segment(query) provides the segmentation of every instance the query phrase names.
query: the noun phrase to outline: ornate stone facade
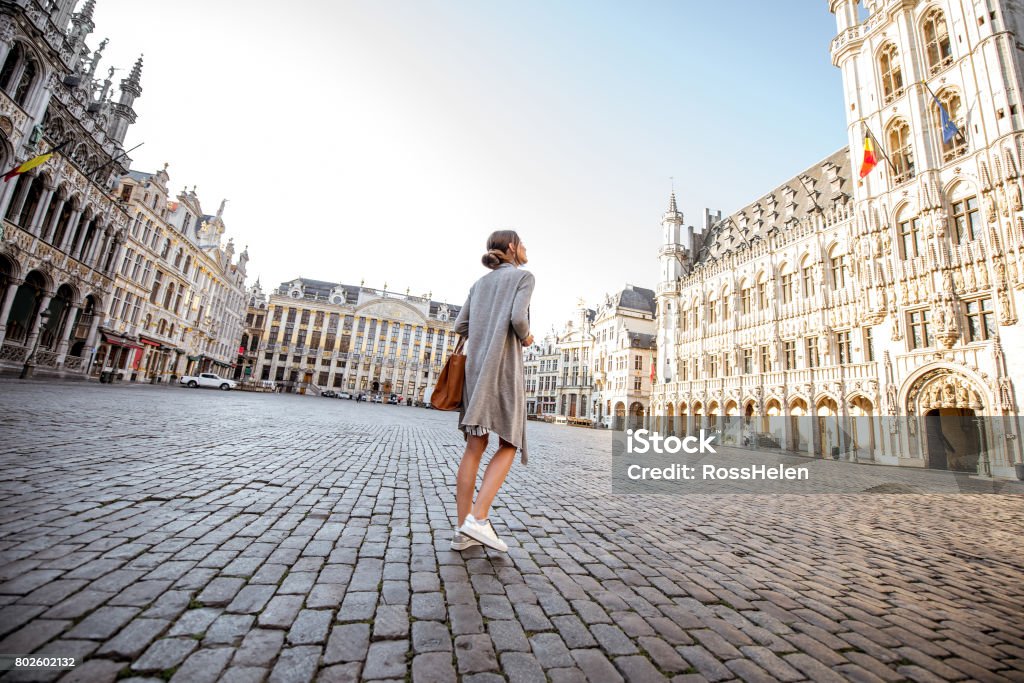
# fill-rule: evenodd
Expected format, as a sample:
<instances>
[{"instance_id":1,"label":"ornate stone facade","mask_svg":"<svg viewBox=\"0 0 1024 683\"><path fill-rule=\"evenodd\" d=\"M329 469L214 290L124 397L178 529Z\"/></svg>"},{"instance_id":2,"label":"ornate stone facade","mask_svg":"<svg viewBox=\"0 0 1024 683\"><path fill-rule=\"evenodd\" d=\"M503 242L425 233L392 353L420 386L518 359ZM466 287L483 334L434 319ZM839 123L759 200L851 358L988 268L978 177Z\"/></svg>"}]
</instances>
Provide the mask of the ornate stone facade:
<instances>
[{"instance_id":1,"label":"ornate stone facade","mask_svg":"<svg viewBox=\"0 0 1024 683\"><path fill-rule=\"evenodd\" d=\"M40 372L74 376L86 373L102 331L99 326L109 307L114 273L126 241L128 216L112 194L119 177L126 172L130 162L122 146L127 127L136 119L132 104L141 93L141 57L121 83L116 102L111 91L113 68L104 81L94 77L106 40L92 53L84 43L93 28L92 15L94 0L86 0L79 12L73 14L74 0L59 0L42 4L34 0L22 0L0 4L0 166L5 170L58 146L62 151L43 165L0 185L0 215L3 229L0 244L0 372L11 372L32 357Z\"/></svg>"},{"instance_id":2,"label":"ornate stone facade","mask_svg":"<svg viewBox=\"0 0 1024 683\"><path fill-rule=\"evenodd\" d=\"M328 389L355 392L395 394L418 401L427 401L445 360L457 342L453 327L461 306L431 300L429 295L415 296L370 288L301 278L283 284L270 295L264 309L255 294L251 295L249 313L265 319L256 344L254 379L274 381L284 392ZM250 327L247 340L250 350L256 333Z\"/></svg>"},{"instance_id":3,"label":"ornate stone facade","mask_svg":"<svg viewBox=\"0 0 1024 683\"><path fill-rule=\"evenodd\" d=\"M687 429L727 416L745 417L790 449L887 463L957 469L1009 477L1020 457L1019 419L976 421L977 416L1017 418L1024 372L1021 310L1024 285L1024 208L1021 201L1024 166L1024 117L1021 52L1023 12L1017 0L994 1L981 15L964 5L933 0L878 0L866 3L862 22L857 0L831 0L840 32L831 45L833 63L841 69L847 107L848 145L729 217L709 219L703 229L685 227L674 196L662 221L661 280L658 289L660 367L667 369L655 390L654 413L671 417L668 428ZM912 420L877 420L878 416L959 416L984 454L968 462L939 454ZM858 177L867 132L875 138L881 161L863 180ZM939 101L960 132L944 136Z\"/></svg>"},{"instance_id":4,"label":"ornate stone facade","mask_svg":"<svg viewBox=\"0 0 1024 683\"><path fill-rule=\"evenodd\" d=\"M93 374L112 369L124 374L126 380L159 382L172 381L181 375L212 371L228 376L236 358L242 315L246 305L245 288L247 249L236 256L232 239L224 243L223 201L216 215L205 214L194 191L185 190L172 200L168 191L169 176L166 167L155 173L132 171L121 182L116 196L130 216L126 248L115 270L111 309L101 329L108 331L93 363Z\"/></svg>"}]
</instances>

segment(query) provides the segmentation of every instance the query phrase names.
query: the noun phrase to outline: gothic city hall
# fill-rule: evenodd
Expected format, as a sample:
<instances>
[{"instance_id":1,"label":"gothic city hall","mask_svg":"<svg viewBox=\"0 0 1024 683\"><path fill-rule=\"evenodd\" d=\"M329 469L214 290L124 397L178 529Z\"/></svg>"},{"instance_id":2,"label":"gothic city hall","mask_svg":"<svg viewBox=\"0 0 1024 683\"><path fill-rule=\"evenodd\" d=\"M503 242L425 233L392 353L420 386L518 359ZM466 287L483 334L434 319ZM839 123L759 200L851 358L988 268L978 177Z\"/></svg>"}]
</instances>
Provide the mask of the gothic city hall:
<instances>
[{"instance_id":1,"label":"gothic city hall","mask_svg":"<svg viewBox=\"0 0 1024 683\"><path fill-rule=\"evenodd\" d=\"M1014 38L1024 29L1024 6L1016 0L997 3L920 1L830 0L838 31L831 43L831 58L841 75L848 137L845 145L730 215L707 211L699 228L687 225L673 195L664 216L657 301L658 382L653 389L649 414L664 430L682 433L704 426L745 425L763 444L818 455L1010 477L1021 458L1020 408L1024 381L1024 336L1021 322L1024 291L1024 111L1021 104L1024 51Z\"/></svg>"}]
</instances>

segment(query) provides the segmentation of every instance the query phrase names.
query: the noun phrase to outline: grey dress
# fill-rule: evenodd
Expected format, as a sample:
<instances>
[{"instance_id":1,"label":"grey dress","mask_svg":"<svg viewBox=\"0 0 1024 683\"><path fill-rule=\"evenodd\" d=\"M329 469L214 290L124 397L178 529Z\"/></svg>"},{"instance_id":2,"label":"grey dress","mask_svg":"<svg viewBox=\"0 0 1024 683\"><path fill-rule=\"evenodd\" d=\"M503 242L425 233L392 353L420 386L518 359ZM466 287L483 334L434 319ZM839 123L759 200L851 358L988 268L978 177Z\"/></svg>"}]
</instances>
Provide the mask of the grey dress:
<instances>
[{"instance_id":1,"label":"grey dress","mask_svg":"<svg viewBox=\"0 0 1024 683\"><path fill-rule=\"evenodd\" d=\"M535 281L533 274L506 262L479 279L471 288L469 295L454 324L454 332L467 337L465 345L466 367L462 406L459 415L459 427L467 435L494 432L502 439L520 449L522 463L527 464L527 451L525 434L526 400L522 341L530 336L529 307Z\"/></svg>"}]
</instances>

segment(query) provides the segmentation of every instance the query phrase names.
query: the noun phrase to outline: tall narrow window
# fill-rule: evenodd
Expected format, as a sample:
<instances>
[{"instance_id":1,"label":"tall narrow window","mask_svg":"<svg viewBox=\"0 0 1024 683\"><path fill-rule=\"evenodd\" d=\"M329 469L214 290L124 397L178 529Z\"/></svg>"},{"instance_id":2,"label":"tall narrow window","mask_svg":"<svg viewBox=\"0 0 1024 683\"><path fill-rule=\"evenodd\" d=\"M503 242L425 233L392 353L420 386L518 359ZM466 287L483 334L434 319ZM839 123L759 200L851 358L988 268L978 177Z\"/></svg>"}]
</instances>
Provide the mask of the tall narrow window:
<instances>
[{"instance_id":1,"label":"tall narrow window","mask_svg":"<svg viewBox=\"0 0 1024 683\"><path fill-rule=\"evenodd\" d=\"M978 203L976 195L962 200L952 203L952 217L954 224L957 242L968 241L975 239L979 220Z\"/></svg>"},{"instance_id":2,"label":"tall narrow window","mask_svg":"<svg viewBox=\"0 0 1024 683\"><path fill-rule=\"evenodd\" d=\"M964 132L965 126L960 95L955 90L945 89L937 95L938 100L942 107L941 110L938 103L932 101L931 106L935 127L939 135L943 161L948 162L965 154L967 150L967 144ZM942 108L946 112L950 122L955 126L958 132L952 134L948 139L943 127L942 116Z\"/></svg>"},{"instance_id":3,"label":"tall narrow window","mask_svg":"<svg viewBox=\"0 0 1024 683\"><path fill-rule=\"evenodd\" d=\"M920 219L917 217L898 223L900 245L902 249L902 257L905 259L913 258L920 255Z\"/></svg>"},{"instance_id":4,"label":"tall narrow window","mask_svg":"<svg viewBox=\"0 0 1024 683\"><path fill-rule=\"evenodd\" d=\"M743 374L753 374L753 349L747 348L743 350L742 364L743 362L742 370Z\"/></svg>"},{"instance_id":5,"label":"tall narrow window","mask_svg":"<svg viewBox=\"0 0 1024 683\"><path fill-rule=\"evenodd\" d=\"M850 331L841 331L836 334L838 357L838 361L840 365L845 365L852 362L852 350L851 335Z\"/></svg>"},{"instance_id":6,"label":"tall narrow window","mask_svg":"<svg viewBox=\"0 0 1024 683\"><path fill-rule=\"evenodd\" d=\"M768 307L767 286L767 281L763 278L757 282L757 292L758 306L762 311Z\"/></svg>"},{"instance_id":7,"label":"tall narrow window","mask_svg":"<svg viewBox=\"0 0 1024 683\"><path fill-rule=\"evenodd\" d=\"M814 286L813 267L809 258L803 262L801 269L801 276L803 288L803 296L806 298L814 298Z\"/></svg>"},{"instance_id":8,"label":"tall narrow window","mask_svg":"<svg viewBox=\"0 0 1024 683\"><path fill-rule=\"evenodd\" d=\"M912 312L908 315L909 321L911 349L927 348L933 345L933 341L930 328L930 311L924 308L923 310Z\"/></svg>"},{"instance_id":9,"label":"tall narrow window","mask_svg":"<svg viewBox=\"0 0 1024 683\"><path fill-rule=\"evenodd\" d=\"M796 341L786 341L784 344L784 370L792 370L796 369Z\"/></svg>"},{"instance_id":10,"label":"tall narrow window","mask_svg":"<svg viewBox=\"0 0 1024 683\"><path fill-rule=\"evenodd\" d=\"M842 249L834 248L830 256L830 267L832 278L833 289L842 289L845 285L846 255L842 253Z\"/></svg>"},{"instance_id":11,"label":"tall narrow window","mask_svg":"<svg viewBox=\"0 0 1024 683\"><path fill-rule=\"evenodd\" d=\"M771 371L771 363L770 359L769 348L766 344L760 347L760 366L761 372L767 372Z\"/></svg>"},{"instance_id":12,"label":"tall narrow window","mask_svg":"<svg viewBox=\"0 0 1024 683\"><path fill-rule=\"evenodd\" d=\"M793 273L783 273L780 278L781 295L782 303L787 304L793 300Z\"/></svg>"},{"instance_id":13,"label":"tall narrow window","mask_svg":"<svg viewBox=\"0 0 1024 683\"><path fill-rule=\"evenodd\" d=\"M805 337L806 349L806 366L809 368L815 368L819 366L818 336Z\"/></svg>"},{"instance_id":14,"label":"tall narrow window","mask_svg":"<svg viewBox=\"0 0 1024 683\"><path fill-rule=\"evenodd\" d=\"M965 311L969 341L981 341L989 339L995 335L994 318L994 313L992 308L991 299L983 298L965 302Z\"/></svg>"},{"instance_id":15,"label":"tall narrow window","mask_svg":"<svg viewBox=\"0 0 1024 683\"><path fill-rule=\"evenodd\" d=\"M927 66L930 74L936 73L952 63L951 43L947 25L944 14L940 9L934 8L925 15L923 28Z\"/></svg>"},{"instance_id":16,"label":"tall narrow window","mask_svg":"<svg viewBox=\"0 0 1024 683\"><path fill-rule=\"evenodd\" d=\"M875 357L873 333L873 327L866 327L864 330L865 354L867 361L871 362L875 361Z\"/></svg>"},{"instance_id":17,"label":"tall narrow window","mask_svg":"<svg viewBox=\"0 0 1024 683\"><path fill-rule=\"evenodd\" d=\"M911 131L906 121L898 120L889 126L887 137L890 158L894 171L894 183L902 183L914 177L915 169L911 139Z\"/></svg>"},{"instance_id":18,"label":"tall narrow window","mask_svg":"<svg viewBox=\"0 0 1024 683\"><path fill-rule=\"evenodd\" d=\"M741 312L748 315L751 311L752 299L752 289L749 285L745 284L741 290Z\"/></svg>"},{"instance_id":19,"label":"tall narrow window","mask_svg":"<svg viewBox=\"0 0 1024 683\"><path fill-rule=\"evenodd\" d=\"M884 104L888 104L903 94L903 82L901 68L899 61L897 47L890 42L881 51L879 61L883 98Z\"/></svg>"}]
</instances>

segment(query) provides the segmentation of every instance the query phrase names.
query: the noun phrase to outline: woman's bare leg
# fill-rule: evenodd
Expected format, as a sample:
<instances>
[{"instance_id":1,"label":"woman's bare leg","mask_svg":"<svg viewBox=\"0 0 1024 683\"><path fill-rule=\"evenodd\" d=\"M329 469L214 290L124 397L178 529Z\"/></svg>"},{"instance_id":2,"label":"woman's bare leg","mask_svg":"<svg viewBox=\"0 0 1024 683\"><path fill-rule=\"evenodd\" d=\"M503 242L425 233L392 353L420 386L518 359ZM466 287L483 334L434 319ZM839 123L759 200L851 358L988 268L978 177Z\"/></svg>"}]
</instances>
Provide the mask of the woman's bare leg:
<instances>
[{"instance_id":1,"label":"woman's bare leg","mask_svg":"<svg viewBox=\"0 0 1024 683\"><path fill-rule=\"evenodd\" d=\"M500 439L498 449L491 458L485 471L482 484L472 511L475 518L479 520L487 518L492 502L503 483L514 461L516 447Z\"/></svg>"},{"instance_id":2,"label":"woman's bare leg","mask_svg":"<svg viewBox=\"0 0 1024 683\"><path fill-rule=\"evenodd\" d=\"M482 436L469 436L457 475L456 499L457 503L457 526L461 527L466 517L470 512L472 507L477 473L482 455L488 444L488 435Z\"/></svg>"}]
</instances>

